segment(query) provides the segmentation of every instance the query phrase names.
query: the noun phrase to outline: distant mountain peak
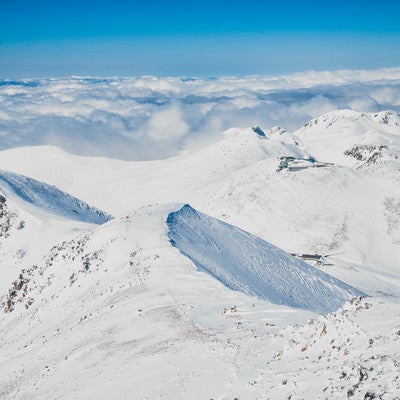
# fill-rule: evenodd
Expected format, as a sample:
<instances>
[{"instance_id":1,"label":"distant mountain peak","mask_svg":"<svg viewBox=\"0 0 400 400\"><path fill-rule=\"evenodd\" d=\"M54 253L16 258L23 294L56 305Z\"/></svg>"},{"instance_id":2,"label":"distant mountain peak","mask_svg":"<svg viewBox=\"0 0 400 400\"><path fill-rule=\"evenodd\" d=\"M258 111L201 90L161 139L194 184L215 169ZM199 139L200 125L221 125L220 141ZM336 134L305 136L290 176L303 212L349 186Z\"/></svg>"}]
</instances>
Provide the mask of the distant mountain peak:
<instances>
[{"instance_id":1,"label":"distant mountain peak","mask_svg":"<svg viewBox=\"0 0 400 400\"><path fill-rule=\"evenodd\" d=\"M396 112L392 110L387 110L377 113L376 112L373 116L375 120L380 123L392 126L395 126L400 127L400 115Z\"/></svg>"},{"instance_id":2,"label":"distant mountain peak","mask_svg":"<svg viewBox=\"0 0 400 400\"><path fill-rule=\"evenodd\" d=\"M346 120L351 121L357 121L362 119L365 115L365 113L358 112L353 110L349 110L345 109L346 110L338 110L332 111L321 116L313 119L306 123L304 126L306 128L318 127L323 128L328 128L333 125L340 121Z\"/></svg>"},{"instance_id":3,"label":"distant mountain peak","mask_svg":"<svg viewBox=\"0 0 400 400\"><path fill-rule=\"evenodd\" d=\"M328 128L342 121L348 121L352 122L365 121L377 122L381 124L392 126L400 126L400 117L398 113L392 110L387 110L374 113L368 113L345 109L343 110L338 110L332 111L312 120L305 124L306 128L316 127L323 128Z\"/></svg>"}]
</instances>

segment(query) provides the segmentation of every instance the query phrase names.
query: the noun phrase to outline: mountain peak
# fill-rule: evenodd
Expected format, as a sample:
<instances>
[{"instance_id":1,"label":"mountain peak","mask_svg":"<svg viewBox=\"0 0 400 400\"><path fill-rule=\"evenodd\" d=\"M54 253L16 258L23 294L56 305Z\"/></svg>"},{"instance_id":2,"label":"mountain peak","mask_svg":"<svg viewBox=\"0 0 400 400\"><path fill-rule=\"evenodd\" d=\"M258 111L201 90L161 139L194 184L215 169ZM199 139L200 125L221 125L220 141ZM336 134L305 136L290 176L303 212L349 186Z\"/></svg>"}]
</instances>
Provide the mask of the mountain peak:
<instances>
[{"instance_id":1,"label":"mountain peak","mask_svg":"<svg viewBox=\"0 0 400 400\"><path fill-rule=\"evenodd\" d=\"M384 111L373 114L373 118L378 122L387 125L391 126L400 127L400 114L392 110L387 110L385 111Z\"/></svg>"},{"instance_id":2,"label":"mountain peak","mask_svg":"<svg viewBox=\"0 0 400 400\"><path fill-rule=\"evenodd\" d=\"M342 110L337 110L329 112L317 118L313 119L304 125L305 128L329 128L341 122L352 122L354 123L362 121L382 124L386 125L400 127L400 117L398 113L392 110L387 110L374 113L368 113L345 109Z\"/></svg>"},{"instance_id":3,"label":"mountain peak","mask_svg":"<svg viewBox=\"0 0 400 400\"><path fill-rule=\"evenodd\" d=\"M304 128L312 128L316 127L321 128L328 128L339 122L344 120L347 121L358 121L364 118L367 114L352 110L345 109L343 110L337 110L329 112L317 118L312 119L304 125Z\"/></svg>"}]
</instances>

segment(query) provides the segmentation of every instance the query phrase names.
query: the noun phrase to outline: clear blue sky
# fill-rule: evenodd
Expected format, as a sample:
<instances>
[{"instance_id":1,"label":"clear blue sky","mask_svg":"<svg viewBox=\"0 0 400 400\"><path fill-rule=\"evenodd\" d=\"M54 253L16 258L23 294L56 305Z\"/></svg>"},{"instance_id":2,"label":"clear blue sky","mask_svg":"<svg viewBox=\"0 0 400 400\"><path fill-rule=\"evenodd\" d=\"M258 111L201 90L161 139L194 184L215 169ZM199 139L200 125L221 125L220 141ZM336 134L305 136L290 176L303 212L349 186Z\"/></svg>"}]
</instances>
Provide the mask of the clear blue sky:
<instances>
[{"instance_id":1,"label":"clear blue sky","mask_svg":"<svg viewBox=\"0 0 400 400\"><path fill-rule=\"evenodd\" d=\"M311 69L372 68L400 66L400 0L373 1L365 0L320 0L232 1L219 0L184 0L110 1L60 0L46 1L0 0L0 78L78 75L141 75L146 74L169 75L204 76L286 73Z\"/></svg>"}]
</instances>

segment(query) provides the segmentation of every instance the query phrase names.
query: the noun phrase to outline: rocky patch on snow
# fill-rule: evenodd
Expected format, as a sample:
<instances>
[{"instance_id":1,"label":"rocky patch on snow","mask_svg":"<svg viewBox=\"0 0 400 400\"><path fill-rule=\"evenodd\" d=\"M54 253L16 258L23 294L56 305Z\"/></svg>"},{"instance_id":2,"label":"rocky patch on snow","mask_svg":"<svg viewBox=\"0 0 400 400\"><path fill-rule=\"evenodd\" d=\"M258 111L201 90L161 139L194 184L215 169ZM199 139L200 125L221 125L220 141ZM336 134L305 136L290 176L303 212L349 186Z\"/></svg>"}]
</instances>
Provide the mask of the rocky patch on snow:
<instances>
[{"instance_id":1,"label":"rocky patch on snow","mask_svg":"<svg viewBox=\"0 0 400 400\"><path fill-rule=\"evenodd\" d=\"M362 165L369 165L377 163L382 157L382 152L387 150L387 146L383 145L356 145L349 149L344 152L345 156L351 157L363 163Z\"/></svg>"},{"instance_id":2,"label":"rocky patch on snow","mask_svg":"<svg viewBox=\"0 0 400 400\"><path fill-rule=\"evenodd\" d=\"M18 218L17 213L9 209L6 197L0 193L0 247L1 245L1 241L9 237L13 230L20 230L25 228L25 221Z\"/></svg>"}]
</instances>

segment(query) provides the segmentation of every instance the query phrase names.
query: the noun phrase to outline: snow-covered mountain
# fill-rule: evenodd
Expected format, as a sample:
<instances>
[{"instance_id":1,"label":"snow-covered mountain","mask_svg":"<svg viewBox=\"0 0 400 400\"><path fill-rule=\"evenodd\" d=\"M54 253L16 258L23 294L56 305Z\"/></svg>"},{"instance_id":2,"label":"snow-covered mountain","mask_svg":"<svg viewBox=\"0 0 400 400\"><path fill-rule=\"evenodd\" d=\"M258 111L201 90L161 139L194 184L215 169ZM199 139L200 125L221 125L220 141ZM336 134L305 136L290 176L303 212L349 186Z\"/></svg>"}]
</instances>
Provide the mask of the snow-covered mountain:
<instances>
[{"instance_id":1,"label":"snow-covered mountain","mask_svg":"<svg viewBox=\"0 0 400 400\"><path fill-rule=\"evenodd\" d=\"M185 255L191 259L198 268L209 273L229 288L235 290L267 300L273 303L304 309L318 313L325 314L336 310L343 305L345 301L358 296L366 296L359 291L300 260L288 254L276 247L242 230L198 212L188 205L184 205L180 210L169 214L167 221L171 243Z\"/></svg>"},{"instance_id":2,"label":"snow-covered mountain","mask_svg":"<svg viewBox=\"0 0 400 400\"><path fill-rule=\"evenodd\" d=\"M95 208L91 207L86 203L60 190L55 187L25 176L0 170L0 192L8 199L18 204L22 208L36 208L32 213L37 214L40 210L53 215L93 224L102 224L110 220L111 216Z\"/></svg>"},{"instance_id":3,"label":"snow-covered mountain","mask_svg":"<svg viewBox=\"0 0 400 400\"><path fill-rule=\"evenodd\" d=\"M90 224L102 224L108 221L111 216L60 190L55 187L25 176L10 172L0 171L0 266L2 277L0 284L0 296L8 288L10 283L19 273L21 269L28 268L40 260L50 247L59 241L67 239L71 235L75 235L77 230L86 230Z\"/></svg>"},{"instance_id":4,"label":"snow-covered mountain","mask_svg":"<svg viewBox=\"0 0 400 400\"><path fill-rule=\"evenodd\" d=\"M0 165L11 173L2 173L1 213L11 228L0 239L0 271L16 271L5 275L0 324L0 397L7 399L113 399L236 399L395 399L399 397L400 289L399 268L400 252L399 117L395 112L361 113L343 110L327 114L290 133L281 128L260 127L265 137L251 129L232 128L224 133L223 139L201 150L187 150L177 157L156 161L132 162L72 155L52 146L17 148L0 152ZM312 266L297 258L311 260Z\"/></svg>"},{"instance_id":5,"label":"snow-covered mountain","mask_svg":"<svg viewBox=\"0 0 400 400\"><path fill-rule=\"evenodd\" d=\"M398 156L400 150L399 143L400 116L395 111L386 111L375 113L363 113L350 110L340 110L331 112L309 122L295 134L316 157L343 165L360 166L373 164L377 162L395 162L398 170L400 163Z\"/></svg>"}]
</instances>

